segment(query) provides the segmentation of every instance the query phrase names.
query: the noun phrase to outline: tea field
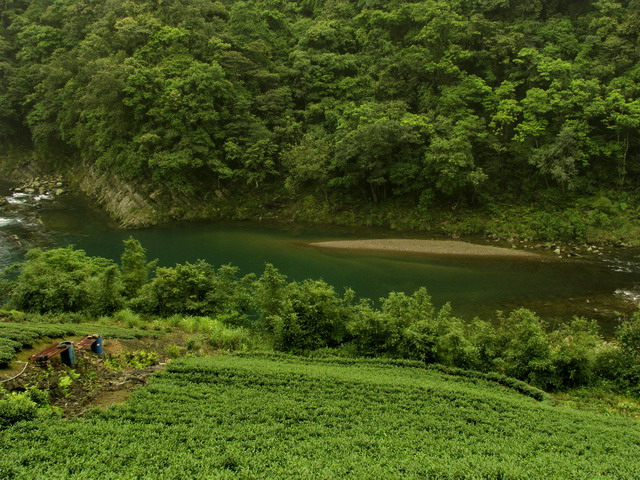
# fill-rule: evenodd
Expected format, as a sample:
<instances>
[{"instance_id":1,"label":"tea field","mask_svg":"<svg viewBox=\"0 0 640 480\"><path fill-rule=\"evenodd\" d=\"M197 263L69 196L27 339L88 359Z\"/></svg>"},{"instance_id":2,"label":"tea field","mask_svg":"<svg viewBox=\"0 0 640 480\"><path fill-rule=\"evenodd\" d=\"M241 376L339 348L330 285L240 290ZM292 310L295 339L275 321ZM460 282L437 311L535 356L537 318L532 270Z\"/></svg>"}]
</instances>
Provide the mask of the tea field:
<instances>
[{"instance_id":1,"label":"tea field","mask_svg":"<svg viewBox=\"0 0 640 480\"><path fill-rule=\"evenodd\" d=\"M51 418L20 422L0 432L0 479L90 478L117 479L420 479L640 479L640 424L632 419L602 415L555 406L548 400L538 400L489 379L424 368L414 363L319 359L259 354L177 359L126 403L70 420Z\"/></svg>"},{"instance_id":2,"label":"tea field","mask_svg":"<svg viewBox=\"0 0 640 480\"><path fill-rule=\"evenodd\" d=\"M22 322L4 322L0 320L0 368L7 366L18 351L24 347L30 347L38 340L45 337L54 338L72 335L87 335L99 333L107 337L125 339L138 338L153 335L154 333L141 330L112 326L69 323L44 323Z\"/></svg>"}]
</instances>

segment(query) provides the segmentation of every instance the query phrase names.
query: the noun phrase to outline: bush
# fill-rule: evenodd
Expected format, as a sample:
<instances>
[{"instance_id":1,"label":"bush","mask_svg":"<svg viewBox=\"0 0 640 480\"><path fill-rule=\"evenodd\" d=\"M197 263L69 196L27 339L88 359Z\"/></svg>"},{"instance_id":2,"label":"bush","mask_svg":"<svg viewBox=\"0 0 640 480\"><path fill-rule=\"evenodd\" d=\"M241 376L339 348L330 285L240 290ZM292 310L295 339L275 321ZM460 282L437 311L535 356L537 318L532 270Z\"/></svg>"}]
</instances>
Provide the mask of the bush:
<instances>
[{"instance_id":1,"label":"bush","mask_svg":"<svg viewBox=\"0 0 640 480\"><path fill-rule=\"evenodd\" d=\"M274 337L276 349L283 351L299 351L312 350L325 347L334 347L340 345L346 337L347 332L346 325L354 317L354 308L350 303L353 295L348 291L342 299L337 295L333 287L321 280L289 283L284 289L281 305L275 307L279 313L270 316L266 319L269 328Z\"/></svg>"},{"instance_id":2,"label":"bush","mask_svg":"<svg viewBox=\"0 0 640 480\"><path fill-rule=\"evenodd\" d=\"M4 428L23 420L29 420L35 418L38 412L38 405L32 400L27 392L11 392L0 397L0 428Z\"/></svg>"},{"instance_id":3,"label":"bush","mask_svg":"<svg viewBox=\"0 0 640 480\"><path fill-rule=\"evenodd\" d=\"M631 318L620 325L616 333L616 339L618 343L615 347L610 348L600 354L598 358L598 371L600 375L612 380L619 389L625 392L636 396L640 395L640 311L634 314Z\"/></svg>"},{"instance_id":4,"label":"bush","mask_svg":"<svg viewBox=\"0 0 640 480\"><path fill-rule=\"evenodd\" d=\"M564 325L549 335L552 346L552 359L554 379L549 381L549 387L556 389L590 385L596 378L595 365L598 349L602 344L602 339L598 333L598 327L596 322L577 317L569 323Z\"/></svg>"},{"instance_id":5,"label":"bush","mask_svg":"<svg viewBox=\"0 0 640 480\"><path fill-rule=\"evenodd\" d=\"M113 314L111 318L114 321L129 328L141 328L145 323L139 315L133 312L129 309L122 309Z\"/></svg>"},{"instance_id":6,"label":"bush","mask_svg":"<svg viewBox=\"0 0 640 480\"><path fill-rule=\"evenodd\" d=\"M404 335L416 358L421 359L427 363L439 363L445 365L472 369L475 365L476 349L468 339L465 332L464 322L460 319L453 316L450 305L446 303L441 310L431 317L419 318L417 322L405 330ZM404 356L411 359L410 355Z\"/></svg>"},{"instance_id":7,"label":"bush","mask_svg":"<svg viewBox=\"0 0 640 480\"><path fill-rule=\"evenodd\" d=\"M464 321L453 316L450 305L446 304L441 310L437 311L433 305L426 289L421 288L409 296L400 292L391 292L388 297L381 299L382 305L381 311L375 310L369 302L362 302L357 306L353 321L349 323L348 330L352 337L352 344L358 355L371 356L381 355L399 358L421 360L427 363L436 363L473 369L477 364L478 349L468 340Z\"/></svg>"},{"instance_id":8,"label":"bush","mask_svg":"<svg viewBox=\"0 0 640 480\"><path fill-rule=\"evenodd\" d=\"M19 274L9 290L9 307L29 312L45 313L66 312L89 312L97 314L105 314L113 312L122 306L122 286L119 269L112 261L98 257L89 257L83 250L75 250L72 245L70 247L43 251L39 249L30 250L26 256L26 262L19 266Z\"/></svg>"},{"instance_id":9,"label":"bush","mask_svg":"<svg viewBox=\"0 0 640 480\"><path fill-rule=\"evenodd\" d=\"M230 314L239 317L244 317L251 306L249 287L254 278L250 275L237 279L237 267L224 266L217 270L205 261L200 260L194 263L179 264L173 267L158 268L152 281L146 284L141 288L139 296L131 301L131 307L135 310L162 316L169 316L174 314L193 315L207 315Z\"/></svg>"},{"instance_id":10,"label":"bush","mask_svg":"<svg viewBox=\"0 0 640 480\"><path fill-rule=\"evenodd\" d=\"M498 318L499 323L493 346L495 353L492 370L520 379L539 387L544 388L553 383L554 379L550 344L546 334L544 324L540 318L532 312L526 309L518 309L506 317L500 314Z\"/></svg>"},{"instance_id":11,"label":"bush","mask_svg":"<svg viewBox=\"0 0 640 480\"><path fill-rule=\"evenodd\" d=\"M252 337L251 332L243 328L229 328L219 323L219 328L212 330L209 335L208 342L213 348L227 350L247 350L254 346L256 343Z\"/></svg>"},{"instance_id":12,"label":"bush","mask_svg":"<svg viewBox=\"0 0 640 480\"><path fill-rule=\"evenodd\" d=\"M130 237L124 241L124 250L121 256L121 262L122 278L125 289L125 297L132 298L136 296L143 285L147 282L150 272L155 268L157 261L147 263L146 251L137 239Z\"/></svg>"},{"instance_id":13,"label":"bush","mask_svg":"<svg viewBox=\"0 0 640 480\"><path fill-rule=\"evenodd\" d=\"M106 367L112 370L120 370L128 368L139 369L143 369L155 364L158 362L158 356L156 352L146 351L142 350L127 352L116 355L109 356L104 363Z\"/></svg>"},{"instance_id":14,"label":"bush","mask_svg":"<svg viewBox=\"0 0 640 480\"><path fill-rule=\"evenodd\" d=\"M616 337L623 352L627 355L636 363L640 362L640 311L634 313L631 318L620 325L616 333Z\"/></svg>"}]
</instances>

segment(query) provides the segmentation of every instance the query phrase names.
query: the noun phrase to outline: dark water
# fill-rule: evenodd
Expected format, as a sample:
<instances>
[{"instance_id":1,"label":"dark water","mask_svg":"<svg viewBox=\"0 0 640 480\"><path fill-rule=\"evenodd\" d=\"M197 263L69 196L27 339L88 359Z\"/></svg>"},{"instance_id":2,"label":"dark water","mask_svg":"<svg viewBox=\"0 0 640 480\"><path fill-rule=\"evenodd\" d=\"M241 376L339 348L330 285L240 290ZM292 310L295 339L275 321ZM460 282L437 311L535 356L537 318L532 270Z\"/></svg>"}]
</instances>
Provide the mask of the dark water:
<instances>
[{"instance_id":1,"label":"dark water","mask_svg":"<svg viewBox=\"0 0 640 480\"><path fill-rule=\"evenodd\" d=\"M640 261L636 252L625 252L625 256L610 256L605 260L535 261L516 259L467 259L456 257L431 257L412 254L339 251L309 247L305 243L339 239L395 237L402 236L396 232L297 225L286 226L251 223L184 223L138 230L120 230L103 214L81 198L66 196L55 199L27 197L17 198L8 196L12 204L0 206L0 267L20 260L25 250L33 246L52 247L73 244L89 253L118 260L122 250L122 240L132 235L140 240L147 250L150 258L158 258L161 266L203 259L217 266L230 263L239 266L242 273L260 273L267 262L272 263L292 279L322 278L341 291L349 286L360 296L377 299L395 290L409 293L422 286L426 286L438 306L450 300L457 313L469 318L478 315L489 318L497 309L508 310L521 306L531 307L548 318L571 316L574 312L600 318L606 329L611 329L617 316L612 312L640 292ZM9 195L5 185L0 194Z\"/></svg>"}]
</instances>

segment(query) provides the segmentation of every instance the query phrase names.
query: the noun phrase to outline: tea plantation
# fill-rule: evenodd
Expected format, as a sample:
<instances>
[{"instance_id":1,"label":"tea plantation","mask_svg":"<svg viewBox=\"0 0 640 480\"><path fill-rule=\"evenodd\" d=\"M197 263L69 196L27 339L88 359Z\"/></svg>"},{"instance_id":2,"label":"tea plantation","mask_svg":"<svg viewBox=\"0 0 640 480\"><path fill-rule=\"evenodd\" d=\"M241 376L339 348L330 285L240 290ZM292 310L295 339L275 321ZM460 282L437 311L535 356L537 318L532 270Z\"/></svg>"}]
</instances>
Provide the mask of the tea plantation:
<instances>
[{"instance_id":1,"label":"tea plantation","mask_svg":"<svg viewBox=\"0 0 640 480\"><path fill-rule=\"evenodd\" d=\"M89 335L98 332L107 337L126 339L138 338L153 335L153 333L141 330L102 325L59 323L4 322L0 320L0 368L7 366L21 348L31 346L40 339L46 337L53 338L71 335Z\"/></svg>"},{"instance_id":2,"label":"tea plantation","mask_svg":"<svg viewBox=\"0 0 640 480\"><path fill-rule=\"evenodd\" d=\"M553 406L549 400L540 401L489 380L421 368L415 363L317 359L270 355L229 355L207 358L188 358L174 361L147 386L136 391L127 403L72 420L52 418L21 422L0 432L0 479L89 478L120 479L249 479L407 479L640 479L640 423L630 419L600 415Z\"/></svg>"}]
</instances>

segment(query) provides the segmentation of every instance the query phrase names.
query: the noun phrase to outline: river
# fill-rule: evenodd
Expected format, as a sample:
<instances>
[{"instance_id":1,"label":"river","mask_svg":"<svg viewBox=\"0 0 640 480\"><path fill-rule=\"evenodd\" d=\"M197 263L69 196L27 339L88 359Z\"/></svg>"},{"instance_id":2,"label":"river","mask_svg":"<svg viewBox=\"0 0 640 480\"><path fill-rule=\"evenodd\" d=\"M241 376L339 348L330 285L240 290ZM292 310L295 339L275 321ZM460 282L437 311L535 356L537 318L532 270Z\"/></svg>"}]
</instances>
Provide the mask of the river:
<instances>
[{"instance_id":1,"label":"river","mask_svg":"<svg viewBox=\"0 0 640 480\"><path fill-rule=\"evenodd\" d=\"M384 230L360 229L293 224L277 225L249 222L196 222L133 230L121 230L102 212L81 196L63 195L59 197L11 194L8 183L0 183L0 199L4 197L7 203L0 205L0 268L20 261L28 248L36 247L49 248L73 244L90 254L118 260L122 250L122 240L131 235L141 241L151 259L158 258L160 265L170 266L176 263L203 259L217 266L228 263L239 266L241 273L260 273L267 262L273 264L292 279L321 278L342 291L347 287L353 288L359 296L377 299L393 291L411 292L422 286L426 287L437 305L450 301L456 313L467 318L492 318L497 310L507 311L522 306L532 308L554 324L575 314L586 315L598 319L606 333L611 333L619 320L616 311L630 311L640 298L640 257L637 251L610 252L599 258L541 262L514 258L477 258L439 257L401 253L379 253L330 250L308 247L309 242L340 239L414 237Z\"/></svg>"}]
</instances>

